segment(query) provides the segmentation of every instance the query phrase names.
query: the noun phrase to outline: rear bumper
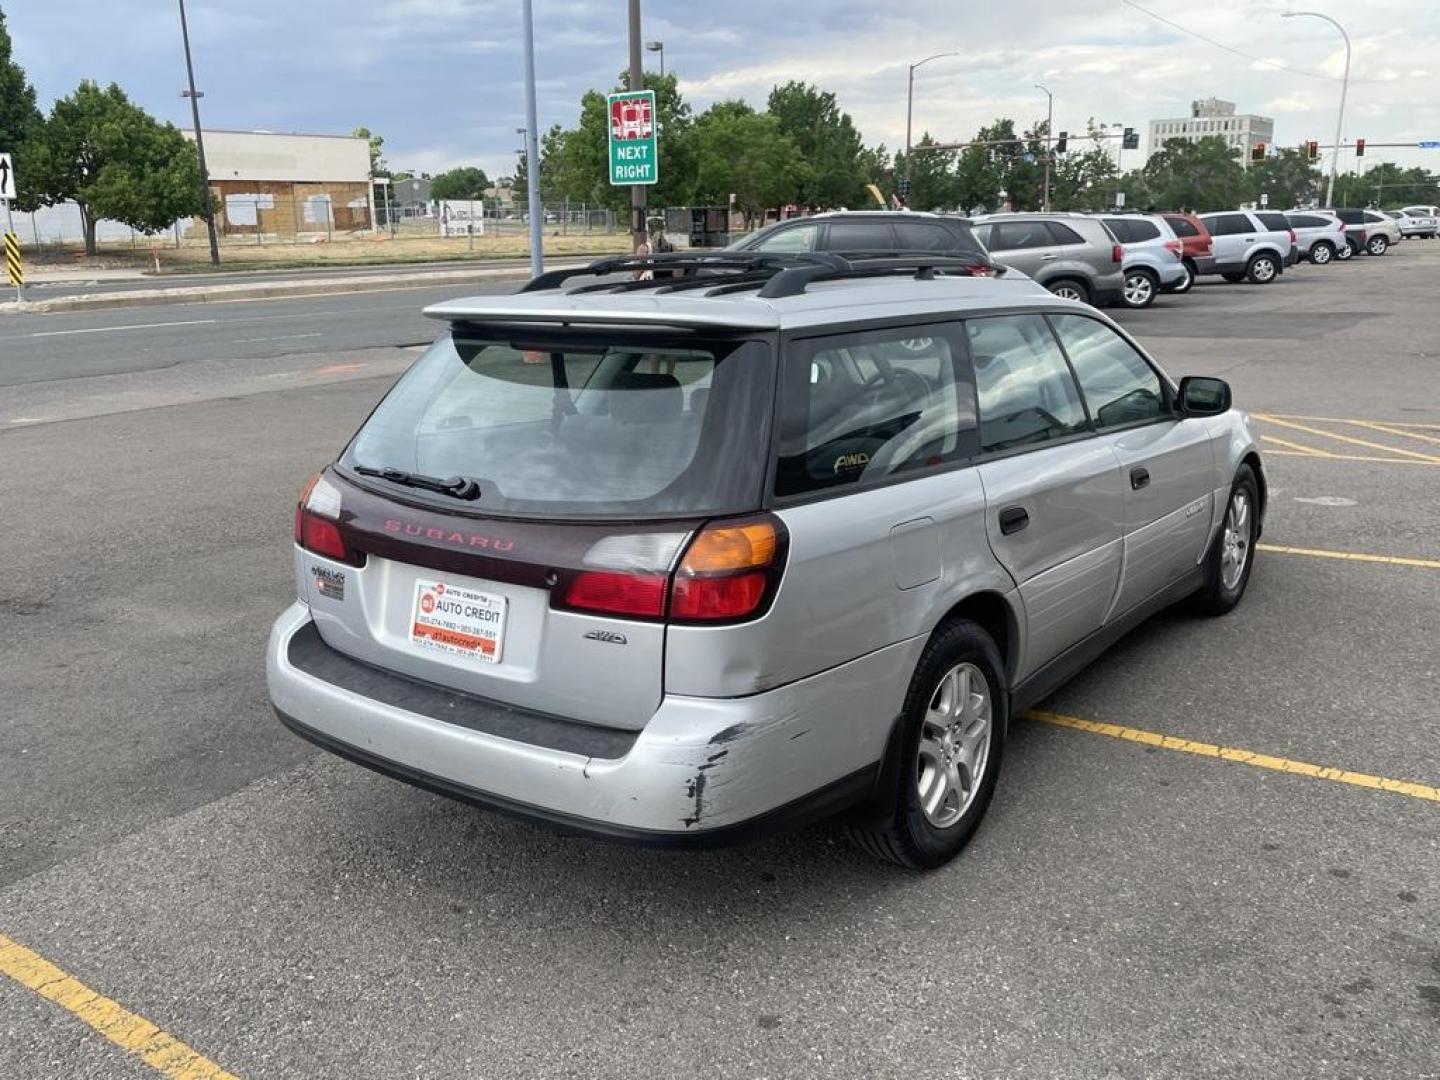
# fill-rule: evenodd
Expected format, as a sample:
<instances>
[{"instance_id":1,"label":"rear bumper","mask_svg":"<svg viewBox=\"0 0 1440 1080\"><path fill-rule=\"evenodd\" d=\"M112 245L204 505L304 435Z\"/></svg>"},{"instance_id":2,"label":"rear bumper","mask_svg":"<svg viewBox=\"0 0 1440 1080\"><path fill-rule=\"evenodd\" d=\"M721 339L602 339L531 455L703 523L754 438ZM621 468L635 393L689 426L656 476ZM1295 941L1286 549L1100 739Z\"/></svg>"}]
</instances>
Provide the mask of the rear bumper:
<instances>
[{"instance_id":1,"label":"rear bumper","mask_svg":"<svg viewBox=\"0 0 1440 1080\"><path fill-rule=\"evenodd\" d=\"M508 711L497 722L469 723L462 714L470 705L489 718L495 706L364 665L337 654L338 663L321 667L312 662L317 638L306 605L295 603L273 627L267 653L267 685L276 712L290 730L345 758L430 790L570 830L653 845L704 846L733 842L838 812L869 795L890 728L924 639L904 642L779 689L742 698L712 699L669 696L639 732L602 729L585 735L586 724ZM854 724L837 724L837 716L867 709L866 738L830 738L829 731L855 731Z\"/></svg>"}]
</instances>

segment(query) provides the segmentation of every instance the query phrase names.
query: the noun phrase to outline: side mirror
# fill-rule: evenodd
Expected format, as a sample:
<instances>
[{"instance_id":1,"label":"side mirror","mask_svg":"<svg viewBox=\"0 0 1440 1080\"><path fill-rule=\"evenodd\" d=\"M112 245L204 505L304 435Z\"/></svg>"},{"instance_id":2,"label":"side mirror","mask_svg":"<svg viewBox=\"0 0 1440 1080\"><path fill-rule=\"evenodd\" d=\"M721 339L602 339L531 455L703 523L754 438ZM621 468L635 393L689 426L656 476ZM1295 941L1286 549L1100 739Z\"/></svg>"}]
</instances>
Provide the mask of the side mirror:
<instances>
[{"instance_id":1,"label":"side mirror","mask_svg":"<svg viewBox=\"0 0 1440 1080\"><path fill-rule=\"evenodd\" d=\"M1180 382L1177 404L1181 415L1189 417L1214 416L1227 412L1232 406L1231 390L1227 382L1219 378L1198 376L1186 376Z\"/></svg>"}]
</instances>

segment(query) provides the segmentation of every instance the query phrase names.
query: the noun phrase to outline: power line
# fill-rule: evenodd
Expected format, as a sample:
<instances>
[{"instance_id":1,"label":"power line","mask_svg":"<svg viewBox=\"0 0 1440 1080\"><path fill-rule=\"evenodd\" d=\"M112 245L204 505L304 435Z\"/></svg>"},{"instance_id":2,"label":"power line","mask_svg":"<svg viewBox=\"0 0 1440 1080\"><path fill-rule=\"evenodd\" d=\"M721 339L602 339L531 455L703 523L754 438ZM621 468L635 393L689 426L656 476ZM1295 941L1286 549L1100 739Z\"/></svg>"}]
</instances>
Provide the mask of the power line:
<instances>
[{"instance_id":1,"label":"power line","mask_svg":"<svg viewBox=\"0 0 1440 1080\"><path fill-rule=\"evenodd\" d=\"M1124 4L1176 30L1205 42L1213 46L1284 73L1335 82L1341 82L1340 78L1317 72L1289 67L1263 57L1257 56L1188 28L1143 6L1135 0L1121 0ZM1350 83L1371 83L1385 81L1374 79L1362 79L1351 77Z\"/></svg>"}]
</instances>

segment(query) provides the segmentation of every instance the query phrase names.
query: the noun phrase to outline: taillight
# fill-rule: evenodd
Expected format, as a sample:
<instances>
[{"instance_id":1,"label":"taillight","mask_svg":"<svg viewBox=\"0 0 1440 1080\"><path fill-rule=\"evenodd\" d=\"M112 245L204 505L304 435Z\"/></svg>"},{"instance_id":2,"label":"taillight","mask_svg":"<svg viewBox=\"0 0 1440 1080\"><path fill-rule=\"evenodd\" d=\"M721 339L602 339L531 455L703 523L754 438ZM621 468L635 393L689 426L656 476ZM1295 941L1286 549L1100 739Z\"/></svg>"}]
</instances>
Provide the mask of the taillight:
<instances>
[{"instance_id":1,"label":"taillight","mask_svg":"<svg viewBox=\"0 0 1440 1080\"><path fill-rule=\"evenodd\" d=\"M1112 262L1119 264L1123 262L1123 247L1119 244L1112 245Z\"/></svg>"},{"instance_id":2,"label":"taillight","mask_svg":"<svg viewBox=\"0 0 1440 1080\"><path fill-rule=\"evenodd\" d=\"M995 276L995 272L994 268L988 265L980 264L970 264L965 267L963 272L968 276L981 277L991 277Z\"/></svg>"},{"instance_id":3,"label":"taillight","mask_svg":"<svg viewBox=\"0 0 1440 1080\"><path fill-rule=\"evenodd\" d=\"M337 522L340 511L341 493L319 473L310 479L302 490L295 513L294 532L295 543L306 550L330 559L357 566L364 565L364 554L350 550L343 540Z\"/></svg>"},{"instance_id":4,"label":"taillight","mask_svg":"<svg viewBox=\"0 0 1440 1080\"><path fill-rule=\"evenodd\" d=\"M700 623L728 622L752 617L763 611L777 589L785 553L784 525L769 515L740 521L717 521L698 531L676 566L673 560L679 544L670 547L671 533L640 537L612 537L593 546L586 560L607 567L579 570L569 580L555 602L568 609L645 619Z\"/></svg>"},{"instance_id":5,"label":"taillight","mask_svg":"<svg viewBox=\"0 0 1440 1080\"><path fill-rule=\"evenodd\" d=\"M1178 259L1182 258L1183 252L1183 247L1182 242L1178 240L1168 240L1164 242L1164 248Z\"/></svg>"},{"instance_id":6,"label":"taillight","mask_svg":"<svg viewBox=\"0 0 1440 1080\"><path fill-rule=\"evenodd\" d=\"M1292 228L1288 230L1290 244L1293 246L1297 245L1297 236L1295 230Z\"/></svg>"}]
</instances>

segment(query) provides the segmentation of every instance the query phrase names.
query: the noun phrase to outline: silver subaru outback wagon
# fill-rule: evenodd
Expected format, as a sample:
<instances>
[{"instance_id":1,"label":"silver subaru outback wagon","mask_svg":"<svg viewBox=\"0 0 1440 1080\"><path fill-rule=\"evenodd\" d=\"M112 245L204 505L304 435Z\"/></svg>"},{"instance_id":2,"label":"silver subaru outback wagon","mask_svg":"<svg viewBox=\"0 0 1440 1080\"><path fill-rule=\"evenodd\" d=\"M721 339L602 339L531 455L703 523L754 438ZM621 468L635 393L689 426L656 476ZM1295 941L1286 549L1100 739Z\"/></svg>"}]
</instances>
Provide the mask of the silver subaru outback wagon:
<instances>
[{"instance_id":1,"label":"silver subaru outback wagon","mask_svg":"<svg viewBox=\"0 0 1440 1080\"><path fill-rule=\"evenodd\" d=\"M918 868L953 858L977 827L998 781L1009 721L1151 613L1186 597L1211 614L1233 609L1245 590L1265 506L1265 480L1252 426L1218 378L1169 379L1132 339L1102 315L976 257L723 254L615 260L540 277L519 294L446 302L427 311L449 327L381 402L337 460L304 487L295 516L296 601L274 624L266 658L269 692L281 720L296 733L343 757L432 790L570 829L647 843L714 844L833 814L868 852Z\"/></svg>"}]
</instances>

